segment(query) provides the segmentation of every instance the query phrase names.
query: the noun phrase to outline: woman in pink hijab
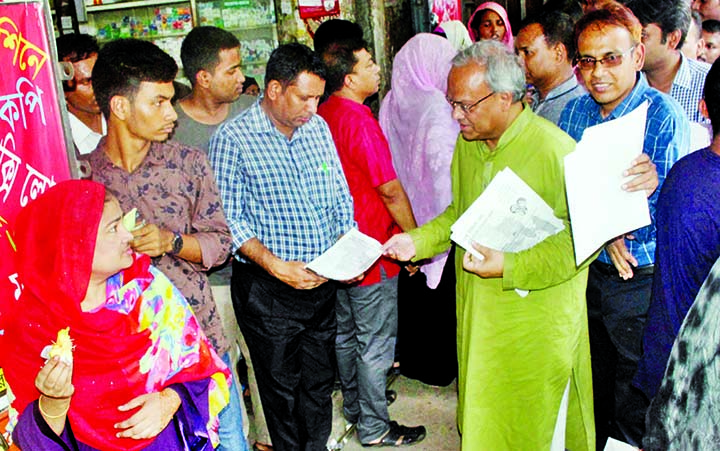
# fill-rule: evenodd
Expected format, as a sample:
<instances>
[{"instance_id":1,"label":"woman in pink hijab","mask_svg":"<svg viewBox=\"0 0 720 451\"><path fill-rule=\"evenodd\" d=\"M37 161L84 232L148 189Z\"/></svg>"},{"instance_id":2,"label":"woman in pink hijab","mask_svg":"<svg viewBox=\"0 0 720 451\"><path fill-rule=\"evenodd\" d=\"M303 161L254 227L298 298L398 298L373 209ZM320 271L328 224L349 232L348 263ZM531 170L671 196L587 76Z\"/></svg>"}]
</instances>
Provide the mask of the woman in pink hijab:
<instances>
[{"instance_id":1,"label":"woman in pink hijab","mask_svg":"<svg viewBox=\"0 0 720 451\"><path fill-rule=\"evenodd\" d=\"M482 39L494 39L499 41L506 45L510 50L514 52L514 41L511 27L506 10L500 4L493 2L485 2L478 6L468 22L468 29L471 39L476 42Z\"/></svg>"},{"instance_id":2,"label":"woman in pink hijab","mask_svg":"<svg viewBox=\"0 0 720 451\"><path fill-rule=\"evenodd\" d=\"M449 41L439 36L426 33L421 33L411 38L400 50L394 59L391 83L391 89L385 97L379 110L379 122L389 142L395 168L410 200L418 225L422 225L444 211L451 201L450 165L459 130L458 124L452 117L452 110L446 99L447 78L451 68L451 60L458 52ZM423 266L421 270L427 275L429 288L436 288L439 283L446 256L442 256Z\"/></svg>"},{"instance_id":3,"label":"woman in pink hijab","mask_svg":"<svg viewBox=\"0 0 720 451\"><path fill-rule=\"evenodd\" d=\"M451 67L451 61L458 51L446 38L422 32L414 36L400 49L393 62L391 89L383 100L379 114L379 121L389 143L396 172L406 191L419 226L443 212L452 200L450 166L460 127L452 117L452 109L446 99L447 80ZM420 266L421 273L408 278L406 272L401 273L398 291L398 346L402 375L433 385L447 385L457 376L455 312L455 277L453 259L446 266L447 252Z\"/></svg>"}]
</instances>

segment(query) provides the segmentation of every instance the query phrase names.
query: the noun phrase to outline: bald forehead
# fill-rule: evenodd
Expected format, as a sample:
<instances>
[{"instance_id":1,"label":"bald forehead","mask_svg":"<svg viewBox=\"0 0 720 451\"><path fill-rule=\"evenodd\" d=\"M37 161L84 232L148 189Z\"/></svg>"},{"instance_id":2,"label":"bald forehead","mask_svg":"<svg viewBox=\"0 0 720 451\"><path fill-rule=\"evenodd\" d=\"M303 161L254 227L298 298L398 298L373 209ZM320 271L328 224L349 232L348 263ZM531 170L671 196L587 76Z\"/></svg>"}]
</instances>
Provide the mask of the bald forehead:
<instances>
[{"instance_id":1,"label":"bald forehead","mask_svg":"<svg viewBox=\"0 0 720 451\"><path fill-rule=\"evenodd\" d=\"M453 66L448 77L448 96L457 101L462 101L465 96L472 98L474 92L481 90L485 84L485 72L486 70L484 66L475 62L471 62L462 66Z\"/></svg>"}]
</instances>

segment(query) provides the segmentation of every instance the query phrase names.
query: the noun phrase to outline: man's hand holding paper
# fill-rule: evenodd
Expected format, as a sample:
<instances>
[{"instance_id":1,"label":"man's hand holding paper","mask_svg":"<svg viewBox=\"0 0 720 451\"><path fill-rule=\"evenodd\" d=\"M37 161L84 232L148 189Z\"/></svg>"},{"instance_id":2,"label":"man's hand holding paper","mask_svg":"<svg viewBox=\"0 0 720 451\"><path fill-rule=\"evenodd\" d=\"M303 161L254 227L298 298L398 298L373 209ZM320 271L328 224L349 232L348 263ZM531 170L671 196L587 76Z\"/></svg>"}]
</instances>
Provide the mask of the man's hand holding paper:
<instances>
[{"instance_id":1,"label":"man's hand holding paper","mask_svg":"<svg viewBox=\"0 0 720 451\"><path fill-rule=\"evenodd\" d=\"M483 278L494 278L503 276L504 266L504 253L481 245L475 242L472 242L473 250L484 258L478 258L470 252L466 252L463 258L463 268L467 271L475 274Z\"/></svg>"},{"instance_id":2,"label":"man's hand holding paper","mask_svg":"<svg viewBox=\"0 0 720 451\"><path fill-rule=\"evenodd\" d=\"M308 271L304 262L296 261L279 261L273 268L273 276L294 288L299 289L313 289L328 281L327 279L311 271Z\"/></svg>"},{"instance_id":3,"label":"man's hand holding paper","mask_svg":"<svg viewBox=\"0 0 720 451\"><path fill-rule=\"evenodd\" d=\"M529 249L549 236L553 235L564 229L564 223L555 216L552 208L519 177L509 168L505 168L496 175L484 191L451 227L451 238L475 258L482 259L483 255L474 248L473 243L482 244L483 248L493 252L518 252Z\"/></svg>"},{"instance_id":4,"label":"man's hand holding paper","mask_svg":"<svg viewBox=\"0 0 720 451\"><path fill-rule=\"evenodd\" d=\"M324 278L350 283L361 280L365 271L373 265L383 252L383 248L378 241L356 229L352 229L344 235L331 247L304 267L307 269Z\"/></svg>"},{"instance_id":5,"label":"man's hand holding paper","mask_svg":"<svg viewBox=\"0 0 720 451\"><path fill-rule=\"evenodd\" d=\"M565 173L567 196L572 228L576 262L578 267L606 243L626 233L648 225L651 221L647 198L657 189L658 179L656 167L646 154L642 153L648 104L644 103L623 117L586 128L576 150L565 157ZM610 251L616 251L613 260L623 278L630 278L632 273L629 263L635 260L633 256L623 256L628 253L615 245ZM631 167L626 169L629 161Z\"/></svg>"},{"instance_id":6,"label":"man's hand holding paper","mask_svg":"<svg viewBox=\"0 0 720 451\"><path fill-rule=\"evenodd\" d=\"M622 185L622 189L629 192L642 191L644 190L648 198L654 193L659 184L658 173L655 165L647 154L642 153L632 161L632 166L623 173L624 177L636 176Z\"/></svg>"}]
</instances>

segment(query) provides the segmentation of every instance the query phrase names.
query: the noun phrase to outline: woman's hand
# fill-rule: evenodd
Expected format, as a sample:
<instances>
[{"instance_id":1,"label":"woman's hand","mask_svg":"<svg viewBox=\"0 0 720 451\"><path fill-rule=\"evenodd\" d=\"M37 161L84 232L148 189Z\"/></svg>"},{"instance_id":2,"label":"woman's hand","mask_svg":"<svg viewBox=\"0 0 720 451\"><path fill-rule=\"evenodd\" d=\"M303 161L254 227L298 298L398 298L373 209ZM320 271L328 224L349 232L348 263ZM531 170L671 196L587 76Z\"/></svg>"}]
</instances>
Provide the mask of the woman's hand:
<instances>
[{"instance_id":1,"label":"woman's hand","mask_svg":"<svg viewBox=\"0 0 720 451\"><path fill-rule=\"evenodd\" d=\"M55 356L48 361L38 373L35 380L35 386L41 394L38 401L40 411L47 424L55 433L59 435L63 432L70 403L74 390L72 383L72 364L67 364L61 361L59 357Z\"/></svg>"},{"instance_id":2,"label":"woman's hand","mask_svg":"<svg viewBox=\"0 0 720 451\"><path fill-rule=\"evenodd\" d=\"M72 365L64 363L56 356L47 361L36 377L35 382L35 386L41 393L47 397L55 399L70 398L74 392L74 387L72 384Z\"/></svg>"},{"instance_id":3,"label":"woman's hand","mask_svg":"<svg viewBox=\"0 0 720 451\"><path fill-rule=\"evenodd\" d=\"M131 244L132 249L137 252L146 254L152 257L161 256L172 249L172 242L174 238L173 232L160 228L154 224L148 224L136 229L132 232L133 236L133 240Z\"/></svg>"},{"instance_id":4,"label":"woman's hand","mask_svg":"<svg viewBox=\"0 0 720 451\"><path fill-rule=\"evenodd\" d=\"M117 437L139 439L144 439L156 437L159 433L163 431L172 419L181 404L181 400L178 394L172 388L166 388L161 392L157 392L141 395L135 398L126 404L118 407L119 411L128 411L139 408L131 417L124 421L115 425L116 429L123 430L117 433Z\"/></svg>"}]
</instances>

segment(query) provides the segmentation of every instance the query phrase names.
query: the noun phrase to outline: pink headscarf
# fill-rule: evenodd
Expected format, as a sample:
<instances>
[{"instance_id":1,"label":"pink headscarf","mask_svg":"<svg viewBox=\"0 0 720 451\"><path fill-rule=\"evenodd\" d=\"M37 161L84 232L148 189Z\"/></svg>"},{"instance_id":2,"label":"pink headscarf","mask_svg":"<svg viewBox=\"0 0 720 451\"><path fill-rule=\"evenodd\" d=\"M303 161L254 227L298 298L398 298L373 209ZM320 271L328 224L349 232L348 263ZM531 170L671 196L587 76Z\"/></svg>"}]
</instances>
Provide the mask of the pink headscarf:
<instances>
[{"instance_id":1,"label":"pink headscarf","mask_svg":"<svg viewBox=\"0 0 720 451\"><path fill-rule=\"evenodd\" d=\"M459 130L458 124L452 117L452 110L446 99L447 79L451 66L451 60L458 53L449 41L439 36L422 32L410 39L398 52L393 63L391 89L382 102L379 114L380 124L388 140L397 174L407 193L419 226L426 223L444 211L451 201L450 165ZM434 288L438 285L446 257L446 253L420 268L427 276L428 287Z\"/></svg>"},{"instance_id":2,"label":"pink headscarf","mask_svg":"<svg viewBox=\"0 0 720 451\"><path fill-rule=\"evenodd\" d=\"M480 40L480 36L476 36L474 31L471 26L473 20L477 14L481 14L485 10L490 10L496 13L500 16L504 23L506 31L504 38L501 42L504 44L513 52L515 51L514 46L514 39L509 19L506 11L500 4L493 2L485 2L478 6L468 21L467 28L470 36L473 42Z\"/></svg>"}]
</instances>

